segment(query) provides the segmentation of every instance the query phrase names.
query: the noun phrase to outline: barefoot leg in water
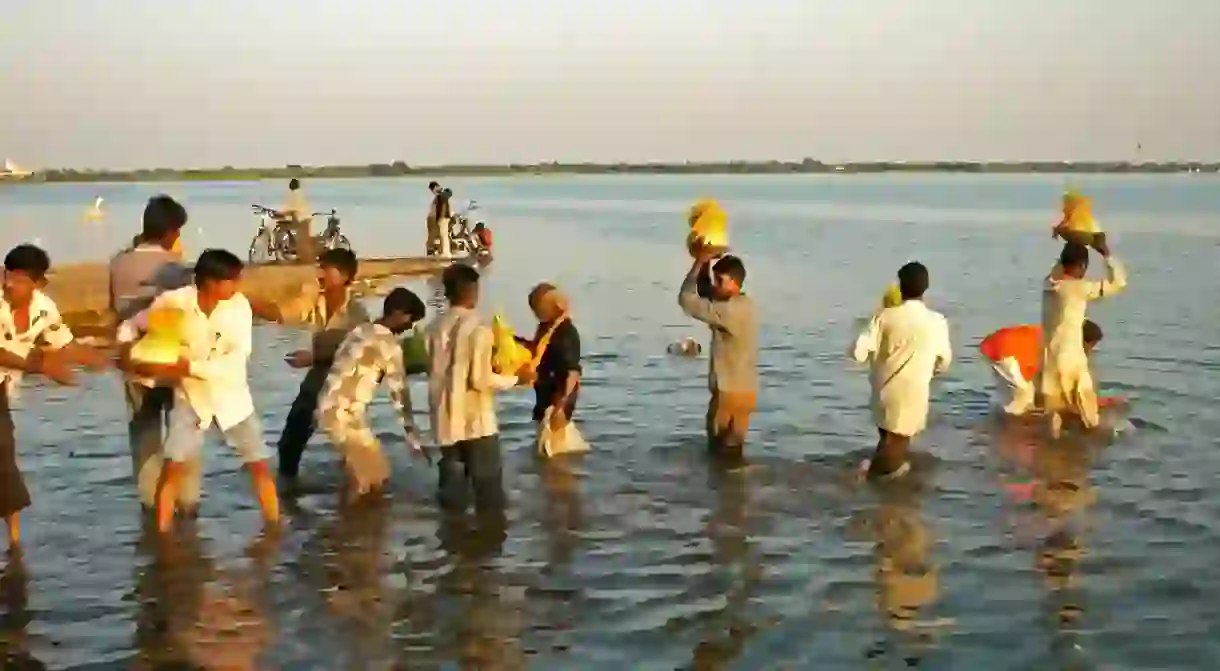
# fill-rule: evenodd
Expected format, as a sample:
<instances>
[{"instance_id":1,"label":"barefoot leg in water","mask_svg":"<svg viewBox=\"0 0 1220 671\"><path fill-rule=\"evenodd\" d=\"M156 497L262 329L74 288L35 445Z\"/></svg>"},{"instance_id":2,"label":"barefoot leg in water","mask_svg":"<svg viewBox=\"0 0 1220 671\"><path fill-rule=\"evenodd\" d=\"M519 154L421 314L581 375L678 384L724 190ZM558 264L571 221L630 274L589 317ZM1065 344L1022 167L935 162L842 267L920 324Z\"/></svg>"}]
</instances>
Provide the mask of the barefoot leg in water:
<instances>
[{"instance_id":1,"label":"barefoot leg in water","mask_svg":"<svg viewBox=\"0 0 1220 671\"><path fill-rule=\"evenodd\" d=\"M248 466L257 499L265 522L269 524L276 524L279 519L279 503L275 480L272 476L270 468L266 461L250 463Z\"/></svg>"},{"instance_id":2,"label":"barefoot leg in water","mask_svg":"<svg viewBox=\"0 0 1220 671\"><path fill-rule=\"evenodd\" d=\"M20 517L19 513L12 513L5 518L8 532L9 548L16 549L20 544Z\"/></svg>"},{"instance_id":3,"label":"barefoot leg in water","mask_svg":"<svg viewBox=\"0 0 1220 671\"><path fill-rule=\"evenodd\" d=\"M908 455L911 437L896 434L879 428L878 432L879 438L876 451L868 466L868 477L873 478L882 478L899 475L908 468Z\"/></svg>"},{"instance_id":4,"label":"barefoot leg in water","mask_svg":"<svg viewBox=\"0 0 1220 671\"><path fill-rule=\"evenodd\" d=\"M156 522L158 530L163 533L168 532L172 524L176 507L178 482L181 477L182 464L166 460L162 467L156 490L155 499Z\"/></svg>"}]
</instances>

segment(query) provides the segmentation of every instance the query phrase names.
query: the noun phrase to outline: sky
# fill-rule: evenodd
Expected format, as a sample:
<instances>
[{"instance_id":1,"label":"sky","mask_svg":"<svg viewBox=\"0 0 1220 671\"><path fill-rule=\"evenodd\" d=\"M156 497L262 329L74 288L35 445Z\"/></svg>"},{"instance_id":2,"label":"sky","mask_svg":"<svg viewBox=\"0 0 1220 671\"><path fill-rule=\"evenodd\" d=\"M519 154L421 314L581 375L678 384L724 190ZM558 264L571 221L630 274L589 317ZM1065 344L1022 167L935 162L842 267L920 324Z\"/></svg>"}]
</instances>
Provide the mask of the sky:
<instances>
[{"instance_id":1,"label":"sky","mask_svg":"<svg viewBox=\"0 0 1220 671\"><path fill-rule=\"evenodd\" d=\"M1220 160L1220 2L1213 0L557 0L203 0L0 0L0 154L26 167L117 168L365 164L402 160L415 165L557 161L852 160Z\"/></svg>"}]
</instances>

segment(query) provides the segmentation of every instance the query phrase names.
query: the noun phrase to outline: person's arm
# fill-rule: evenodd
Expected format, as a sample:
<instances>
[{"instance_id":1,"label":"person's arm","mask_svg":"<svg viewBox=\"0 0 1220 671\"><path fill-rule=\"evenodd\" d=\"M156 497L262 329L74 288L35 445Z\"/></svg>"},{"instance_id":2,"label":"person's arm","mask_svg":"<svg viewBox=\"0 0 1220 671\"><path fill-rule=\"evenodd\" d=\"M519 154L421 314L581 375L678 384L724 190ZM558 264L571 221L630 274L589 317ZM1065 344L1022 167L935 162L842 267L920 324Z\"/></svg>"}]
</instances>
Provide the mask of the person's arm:
<instances>
[{"instance_id":1,"label":"person's arm","mask_svg":"<svg viewBox=\"0 0 1220 671\"><path fill-rule=\"evenodd\" d=\"M469 382L471 389L478 391L502 391L513 388L518 382L518 376L498 374L493 371L491 363L493 347L491 329L480 325L469 336L471 340L469 351L472 358L469 369L470 373Z\"/></svg>"},{"instance_id":2,"label":"person's arm","mask_svg":"<svg viewBox=\"0 0 1220 671\"><path fill-rule=\"evenodd\" d=\"M934 368L934 374L940 375L946 372L949 368L953 360L953 358L950 335L947 321L941 317L937 328L939 332L938 339L938 351Z\"/></svg>"},{"instance_id":3,"label":"person's arm","mask_svg":"<svg viewBox=\"0 0 1220 671\"><path fill-rule=\"evenodd\" d=\"M34 359L21 356L0 347L0 368L33 373L36 367Z\"/></svg>"},{"instance_id":4,"label":"person's arm","mask_svg":"<svg viewBox=\"0 0 1220 671\"><path fill-rule=\"evenodd\" d=\"M874 316L856 340L851 354L853 359L858 363L867 363L870 359L879 349L880 331L880 320L879 316Z\"/></svg>"},{"instance_id":5,"label":"person's arm","mask_svg":"<svg viewBox=\"0 0 1220 671\"><path fill-rule=\"evenodd\" d=\"M1113 256L1108 255L1104 258L1107 266L1107 279L1099 281L1092 281L1087 284L1089 301L1117 294L1123 291L1127 285L1127 275L1124 265Z\"/></svg>"},{"instance_id":6,"label":"person's arm","mask_svg":"<svg viewBox=\"0 0 1220 671\"><path fill-rule=\"evenodd\" d=\"M401 346L394 338L382 343L383 350L382 355L385 362L383 379L387 387L392 403L401 416L404 432L413 450L417 451L421 449L418 438L418 429L415 423Z\"/></svg>"},{"instance_id":7,"label":"person's arm","mask_svg":"<svg viewBox=\"0 0 1220 671\"><path fill-rule=\"evenodd\" d=\"M685 314L692 318L718 328L728 328L728 322L732 321L733 311L732 301L716 301L706 298L700 297L698 291L698 279L701 271L710 261L700 258L692 265L681 286L678 299L678 304Z\"/></svg>"},{"instance_id":8,"label":"person's arm","mask_svg":"<svg viewBox=\"0 0 1220 671\"><path fill-rule=\"evenodd\" d=\"M558 343L553 343L552 347L559 345L556 352L557 356L558 369L566 371L564 388L557 391L557 395L552 401L552 405L559 409L566 407L568 403L579 387L582 371L579 331L569 322L564 328L563 336Z\"/></svg>"}]
</instances>

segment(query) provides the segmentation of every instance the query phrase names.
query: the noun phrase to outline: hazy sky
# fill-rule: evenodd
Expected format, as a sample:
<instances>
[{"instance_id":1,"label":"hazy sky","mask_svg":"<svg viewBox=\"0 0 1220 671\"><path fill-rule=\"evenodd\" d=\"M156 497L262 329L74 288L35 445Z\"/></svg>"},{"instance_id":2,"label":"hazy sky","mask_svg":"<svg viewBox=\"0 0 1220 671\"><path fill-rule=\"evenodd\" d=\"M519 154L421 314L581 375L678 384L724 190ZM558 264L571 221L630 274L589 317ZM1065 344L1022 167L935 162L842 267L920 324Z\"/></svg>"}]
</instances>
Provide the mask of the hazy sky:
<instances>
[{"instance_id":1,"label":"hazy sky","mask_svg":"<svg viewBox=\"0 0 1220 671\"><path fill-rule=\"evenodd\" d=\"M565 160L802 159L1133 159L1141 142L1143 159L1220 159L1220 0L412 0L0 0L0 153L30 167L168 167L387 162L400 159L413 164Z\"/></svg>"}]
</instances>

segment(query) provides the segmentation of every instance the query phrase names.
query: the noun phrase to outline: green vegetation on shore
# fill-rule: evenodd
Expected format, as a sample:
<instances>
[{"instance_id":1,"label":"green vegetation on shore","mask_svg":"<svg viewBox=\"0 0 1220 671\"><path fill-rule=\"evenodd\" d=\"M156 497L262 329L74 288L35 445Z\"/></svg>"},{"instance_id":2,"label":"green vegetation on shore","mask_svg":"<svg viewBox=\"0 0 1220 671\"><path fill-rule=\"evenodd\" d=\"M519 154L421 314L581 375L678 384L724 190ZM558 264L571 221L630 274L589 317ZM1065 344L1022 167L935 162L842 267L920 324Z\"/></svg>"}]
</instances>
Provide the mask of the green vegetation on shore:
<instances>
[{"instance_id":1,"label":"green vegetation on shore","mask_svg":"<svg viewBox=\"0 0 1220 671\"><path fill-rule=\"evenodd\" d=\"M35 173L19 181L29 183L184 181L241 181L298 177L330 178L490 176L513 175L604 175L627 174L647 175L748 174L847 174L901 172L927 172L995 174L1044 173L1210 173L1220 172L1220 163L1186 162L1152 163L1102 162L864 162L833 164L806 158L802 161L645 163L552 163L530 164L411 166L402 161L386 164L331 166L288 165L281 168L149 169L129 171L55 169Z\"/></svg>"}]
</instances>

